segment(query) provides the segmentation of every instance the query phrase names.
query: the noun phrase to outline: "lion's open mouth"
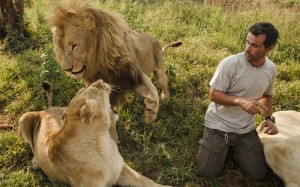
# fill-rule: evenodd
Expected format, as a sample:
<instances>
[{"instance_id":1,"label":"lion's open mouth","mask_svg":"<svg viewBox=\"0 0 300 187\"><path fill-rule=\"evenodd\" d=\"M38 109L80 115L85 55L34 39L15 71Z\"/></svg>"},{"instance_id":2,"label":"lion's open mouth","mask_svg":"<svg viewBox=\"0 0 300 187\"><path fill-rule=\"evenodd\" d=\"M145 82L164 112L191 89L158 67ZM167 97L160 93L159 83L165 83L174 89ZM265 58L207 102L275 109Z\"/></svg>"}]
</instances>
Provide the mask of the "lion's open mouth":
<instances>
[{"instance_id":1,"label":"lion's open mouth","mask_svg":"<svg viewBox=\"0 0 300 187\"><path fill-rule=\"evenodd\" d=\"M71 72L71 74L79 74L85 71L86 67L86 65L84 65L82 69L79 71L75 72Z\"/></svg>"}]
</instances>

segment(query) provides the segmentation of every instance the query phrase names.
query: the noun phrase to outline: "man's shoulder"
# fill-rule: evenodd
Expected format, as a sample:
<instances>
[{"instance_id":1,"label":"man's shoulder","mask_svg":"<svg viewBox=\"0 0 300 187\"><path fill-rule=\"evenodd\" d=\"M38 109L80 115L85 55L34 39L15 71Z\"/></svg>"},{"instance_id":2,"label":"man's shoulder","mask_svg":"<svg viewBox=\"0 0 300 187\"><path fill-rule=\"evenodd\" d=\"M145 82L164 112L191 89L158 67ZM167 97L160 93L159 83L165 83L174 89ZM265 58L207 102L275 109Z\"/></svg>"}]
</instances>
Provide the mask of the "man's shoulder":
<instances>
[{"instance_id":1,"label":"man's shoulder","mask_svg":"<svg viewBox=\"0 0 300 187\"><path fill-rule=\"evenodd\" d=\"M276 66L274 62L273 64L273 60L272 62L267 56L265 59L265 64L267 65L264 66L266 70L275 74L276 72Z\"/></svg>"},{"instance_id":2,"label":"man's shoulder","mask_svg":"<svg viewBox=\"0 0 300 187\"><path fill-rule=\"evenodd\" d=\"M238 63L243 63L245 58L244 59L244 55L243 53L240 53L236 54L228 56L221 61L221 63L226 64L230 64L230 65Z\"/></svg>"},{"instance_id":3,"label":"man's shoulder","mask_svg":"<svg viewBox=\"0 0 300 187\"><path fill-rule=\"evenodd\" d=\"M267 57L265 59L266 64L269 66L275 67L276 66L274 62Z\"/></svg>"}]
</instances>

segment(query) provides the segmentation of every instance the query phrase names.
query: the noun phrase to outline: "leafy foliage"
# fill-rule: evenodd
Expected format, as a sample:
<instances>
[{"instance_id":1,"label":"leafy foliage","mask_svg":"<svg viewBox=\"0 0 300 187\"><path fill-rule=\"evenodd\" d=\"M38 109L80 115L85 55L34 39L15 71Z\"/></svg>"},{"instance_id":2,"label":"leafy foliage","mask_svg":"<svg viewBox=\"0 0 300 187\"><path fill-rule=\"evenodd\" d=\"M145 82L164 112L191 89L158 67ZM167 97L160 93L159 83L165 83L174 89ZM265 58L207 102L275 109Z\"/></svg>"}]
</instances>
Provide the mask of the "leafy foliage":
<instances>
[{"instance_id":1,"label":"leafy foliage","mask_svg":"<svg viewBox=\"0 0 300 187\"><path fill-rule=\"evenodd\" d=\"M17 53L26 49L28 49L32 47L32 43L31 42L28 38L24 36L23 32L19 31L19 30L14 28L11 26L7 26L6 28L7 36L5 39L5 45L4 49L12 52Z\"/></svg>"}]
</instances>

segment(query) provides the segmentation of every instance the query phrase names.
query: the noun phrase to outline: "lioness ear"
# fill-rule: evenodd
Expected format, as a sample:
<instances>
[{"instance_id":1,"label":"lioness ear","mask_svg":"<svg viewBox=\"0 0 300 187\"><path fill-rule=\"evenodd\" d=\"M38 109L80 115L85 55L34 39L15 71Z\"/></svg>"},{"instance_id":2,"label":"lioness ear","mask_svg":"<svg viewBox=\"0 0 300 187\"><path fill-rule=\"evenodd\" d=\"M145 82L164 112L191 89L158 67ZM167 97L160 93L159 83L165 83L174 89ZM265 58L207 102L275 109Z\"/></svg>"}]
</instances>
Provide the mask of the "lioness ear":
<instances>
[{"instance_id":1,"label":"lioness ear","mask_svg":"<svg viewBox=\"0 0 300 187\"><path fill-rule=\"evenodd\" d=\"M80 118L82 123L84 123L92 121L94 117L95 113L96 112L94 112L97 107L97 102L94 100L88 99L84 102L87 102L81 107L80 112Z\"/></svg>"},{"instance_id":2,"label":"lioness ear","mask_svg":"<svg viewBox=\"0 0 300 187\"><path fill-rule=\"evenodd\" d=\"M90 30L96 27L95 17L91 14L87 14L83 19L83 24L84 28L88 29L89 30Z\"/></svg>"},{"instance_id":3,"label":"lioness ear","mask_svg":"<svg viewBox=\"0 0 300 187\"><path fill-rule=\"evenodd\" d=\"M34 144L33 140L35 131L38 130L35 128L40 128L40 124L39 126L40 121L40 117L38 112L28 112L24 114L23 114L19 120L18 123L18 135L22 137L23 138L25 142L29 143L32 151L34 154Z\"/></svg>"}]
</instances>

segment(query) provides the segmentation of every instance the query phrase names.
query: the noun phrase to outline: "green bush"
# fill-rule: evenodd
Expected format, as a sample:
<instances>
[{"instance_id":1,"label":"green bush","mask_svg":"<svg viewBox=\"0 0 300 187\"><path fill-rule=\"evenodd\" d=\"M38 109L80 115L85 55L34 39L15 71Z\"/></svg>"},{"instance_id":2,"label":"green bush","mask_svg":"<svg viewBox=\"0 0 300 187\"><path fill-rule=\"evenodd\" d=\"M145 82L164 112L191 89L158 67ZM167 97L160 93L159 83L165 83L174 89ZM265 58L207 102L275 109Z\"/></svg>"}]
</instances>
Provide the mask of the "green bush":
<instances>
[{"instance_id":1,"label":"green bush","mask_svg":"<svg viewBox=\"0 0 300 187\"><path fill-rule=\"evenodd\" d=\"M7 36L5 39L4 44L4 49L11 52L16 53L20 52L24 50L32 48L32 42L28 38L24 36L24 32L12 27L13 26L8 25L6 28Z\"/></svg>"}]
</instances>

